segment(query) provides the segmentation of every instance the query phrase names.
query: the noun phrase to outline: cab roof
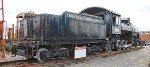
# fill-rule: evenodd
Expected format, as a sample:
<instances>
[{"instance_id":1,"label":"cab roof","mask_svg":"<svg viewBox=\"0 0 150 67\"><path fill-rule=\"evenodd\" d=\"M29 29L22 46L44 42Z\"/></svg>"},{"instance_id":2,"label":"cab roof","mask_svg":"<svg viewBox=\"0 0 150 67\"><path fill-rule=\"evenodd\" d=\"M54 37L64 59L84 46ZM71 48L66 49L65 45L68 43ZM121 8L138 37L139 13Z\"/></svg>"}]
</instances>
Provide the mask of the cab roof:
<instances>
[{"instance_id":1,"label":"cab roof","mask_svg":"<svg viewBox=\"0 0 150 67\"><path fill-rule=\"evenodd\" d=\"M120 14L113 11L111 11L105 8L101 7L89 7L85 9L80 12L81 13L85 13L93 15L95 15L100 12L106 11L107 12L111 12L109 13L115 14L120 16Z\"/></svg>"}]
</instances>

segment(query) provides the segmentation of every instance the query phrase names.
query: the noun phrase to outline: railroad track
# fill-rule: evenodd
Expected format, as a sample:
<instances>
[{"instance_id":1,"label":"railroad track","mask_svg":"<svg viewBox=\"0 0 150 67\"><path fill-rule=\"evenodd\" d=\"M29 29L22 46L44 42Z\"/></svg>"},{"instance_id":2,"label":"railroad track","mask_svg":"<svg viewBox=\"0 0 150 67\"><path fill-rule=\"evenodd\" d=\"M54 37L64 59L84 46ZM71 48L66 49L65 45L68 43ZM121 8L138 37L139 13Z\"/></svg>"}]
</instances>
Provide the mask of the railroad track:
<instances>
[{"instance_id":1,"label":"railroad track","mask_svg":"<svg viewBox=\"0 0 150 67\"><path fill-rule=\"evenodd\" d=\"M21 65L28 64L38 63L39 62L35 60L37 59L27 59L25 60L18 60L14 61L2 62L0 63L0 67L2 66L11 64L17 67Z\"/></svg>"}]
</instances>

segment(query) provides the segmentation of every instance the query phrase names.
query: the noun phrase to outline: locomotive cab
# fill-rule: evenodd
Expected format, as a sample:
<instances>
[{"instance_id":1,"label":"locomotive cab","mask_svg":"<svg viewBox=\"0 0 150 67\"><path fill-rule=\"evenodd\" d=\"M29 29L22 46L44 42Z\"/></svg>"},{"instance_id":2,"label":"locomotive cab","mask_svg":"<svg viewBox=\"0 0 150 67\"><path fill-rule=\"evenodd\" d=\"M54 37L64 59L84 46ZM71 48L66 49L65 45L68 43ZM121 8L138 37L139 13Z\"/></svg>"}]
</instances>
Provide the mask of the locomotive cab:
<instances>
[{"instance_id":1,"label":"locomotive cab","mask_svg":"<svg viewBox=\"0 0 150 67\"><path fill-rule=\"evenodd\" d=\"M109 40L111 43L112 50L113 49L115 49L116 45L118 48L118 46L117 42L118 44L121 40L120 41L121 29L121 18L120 20L121 16L121 15L117 13L101 7L91 7L86 9L85 9L79 13L85 13L98 16L98 17L102 17L104 21L105 22L107 27L106 30L106 35Z\"/></svg>"}]
</instances>

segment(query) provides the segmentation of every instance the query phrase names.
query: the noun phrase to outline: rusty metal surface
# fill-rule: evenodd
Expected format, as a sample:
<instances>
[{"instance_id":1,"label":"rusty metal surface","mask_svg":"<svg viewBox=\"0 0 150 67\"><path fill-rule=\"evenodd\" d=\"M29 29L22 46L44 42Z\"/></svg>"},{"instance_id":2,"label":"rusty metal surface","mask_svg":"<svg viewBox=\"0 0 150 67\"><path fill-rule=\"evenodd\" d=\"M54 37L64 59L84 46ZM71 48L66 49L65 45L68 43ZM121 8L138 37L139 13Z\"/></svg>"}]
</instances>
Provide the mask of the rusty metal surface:
<instances>
[{"instance_id":1,"label":"rusty metal surface","mask_svg":"<svg viewBox=\"0 0 150 67\"><path fill-rule=\"evenodd\" d=\"M140 32L140 40L143 41L150 41L150 32L148 31L144 31L146 32Z\"/></svg>"}]
</instances>

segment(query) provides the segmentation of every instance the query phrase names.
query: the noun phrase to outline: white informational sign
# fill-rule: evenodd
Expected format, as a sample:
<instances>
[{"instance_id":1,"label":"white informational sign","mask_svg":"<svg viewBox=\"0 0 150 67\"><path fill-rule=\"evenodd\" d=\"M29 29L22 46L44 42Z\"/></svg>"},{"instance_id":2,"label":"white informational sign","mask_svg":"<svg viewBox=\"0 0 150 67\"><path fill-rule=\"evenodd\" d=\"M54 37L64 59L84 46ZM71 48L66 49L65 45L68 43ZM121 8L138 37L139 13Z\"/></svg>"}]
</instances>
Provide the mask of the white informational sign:
<instances>
[{"instance_id":1,"label":"white informational sign","mask_svg":"<svg viewBox=\"0 0 150 67\"><path fill-rule=\"evenodd\" d=\"M75 57L74 55L75 59L78 58L86 57L86 47L75 47Z\"/></svg>"}]
</instances>

